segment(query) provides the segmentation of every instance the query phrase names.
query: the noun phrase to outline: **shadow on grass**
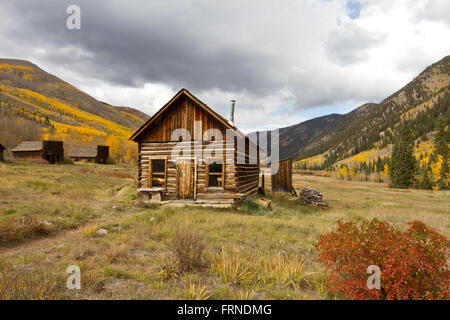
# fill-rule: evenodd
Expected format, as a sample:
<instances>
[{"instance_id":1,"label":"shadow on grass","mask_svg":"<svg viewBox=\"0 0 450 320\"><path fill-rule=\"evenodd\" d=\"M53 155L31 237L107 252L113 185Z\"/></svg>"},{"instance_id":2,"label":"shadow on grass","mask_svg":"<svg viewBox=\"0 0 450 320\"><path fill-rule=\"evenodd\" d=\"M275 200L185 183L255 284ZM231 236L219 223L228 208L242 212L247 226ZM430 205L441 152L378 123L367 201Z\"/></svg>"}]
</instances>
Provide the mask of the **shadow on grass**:
<instances>
[{"instance_id":1,"label":"shadow on grass","mask_svg":"<svg viewBox=\"0 0 450 320\"><path fill-rule=\"evenodd\" d=\"M240 211L241 212L252 215L279 216L288 216L306 214L310 214L321 213L323 209L310 205L303 205L298 197L282 194L266 194L265 196L261 197L254 198L247 201L245 203ZM257 202L261 198L267 199L272 201L272 208L265 208Z\"/></svg>"}]
</instances>

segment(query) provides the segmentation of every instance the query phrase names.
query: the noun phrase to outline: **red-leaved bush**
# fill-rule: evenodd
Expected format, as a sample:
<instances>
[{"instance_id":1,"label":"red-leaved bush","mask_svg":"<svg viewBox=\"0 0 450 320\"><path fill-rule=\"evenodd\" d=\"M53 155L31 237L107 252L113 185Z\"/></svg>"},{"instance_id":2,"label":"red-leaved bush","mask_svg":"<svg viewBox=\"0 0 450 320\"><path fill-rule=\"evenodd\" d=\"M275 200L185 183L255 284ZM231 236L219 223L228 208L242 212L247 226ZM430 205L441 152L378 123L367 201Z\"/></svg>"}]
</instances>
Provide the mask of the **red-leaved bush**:
<instances>
[{"instance_id":1,"label":"red-leaved bush","mask_svg":"<svg viewBox=\"0 0 450 320\"><path fill-rule=\"evenodd\" d=\"M447 258L449 247L449 241L446 237L427 227L424 223L415 221L411 223L409 229L404 232L397 230L387 223L375 219L359 223L338 221L338 227L336 231L321 236L316 247L319 252L319 261L325 264L327 273L327 281L328 289L332 292L339 293L350 299L450 299L449 286L450 285ZM366 271L370 265L377 265L381 271L381 289L368 289L367 280L370 275Z\"/></svg>"}]
</instances>

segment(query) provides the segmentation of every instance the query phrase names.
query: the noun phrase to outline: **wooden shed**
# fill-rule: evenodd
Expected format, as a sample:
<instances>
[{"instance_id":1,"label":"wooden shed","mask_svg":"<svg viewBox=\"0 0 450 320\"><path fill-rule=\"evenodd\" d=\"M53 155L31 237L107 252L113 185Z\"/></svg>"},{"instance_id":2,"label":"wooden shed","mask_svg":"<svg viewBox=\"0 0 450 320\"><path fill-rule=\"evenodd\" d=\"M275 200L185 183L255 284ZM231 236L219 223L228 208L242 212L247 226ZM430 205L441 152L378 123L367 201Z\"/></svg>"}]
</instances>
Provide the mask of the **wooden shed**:
<instances>
[{"instance_id":1,"label":"wooden shed","mask_svg":"<svg viewBox=\"0 0 450 320\"><path fill-rule=\"evenodd\" d=\"M264 188L268 188L270 190L274 193L280 192L285 193L291 193L296 194L295 190L292 184L292 166L293 158L288 158L290 159L281 160L275 163L272 163L271 166L275 166L277 169L276 173L271 174L269 169L266 174L264 171L266 170L262 170L262 184Z\"/></svg>"},{"instance_id":2,"label":"wooden shed","mask_svg":"<svg viewBox=\"0 0 450 320\"><path fill-rule=\"evenodd\" d=\"M259 159L257 148L248 138L229 122L198 99L186 89L182 89L166 104L158 111L139 129L129 139L138 143L139 156L138 189L139 199L150 199L154 201L170 201L202 203L213 203L230 205L234 204L238 205L247 199L256 195L258 191Z\"/></svg>"},{"instance_id":3,"label":"wooden shed","mask_svg":"<svg viewBox=\"0 0 450 320\"><path fill-rule=\"evenodd\" d=\"M74 146L69 153L69 158L75 161L96 162L94 163L105 164L109 156L109 146L97 145L99 146Z\"/></svg>"},{"instance_id":4,"label":"wooden shed","mask_svg":"<svg viewBox=\"0 0 450 320\"><path fill-rule=\"evenodd\" d=\"M6 150L6 149L1 143L0 146L0 161L4 161L4 150Z\"/></svg>"},{"instance_id":5,"label":"wooden shed","mask_svg":"<svg viewBox=\"0 0 450 320\"><path fill-rule=\"evenodd\" d=\"M13 149L12 150L13 155L15 158L26 159L43 159L51 163L56 163L63 162L64 156L63 141L43 140L45 141L25 141L20 144Z\"/></svg>"}]
</instances>

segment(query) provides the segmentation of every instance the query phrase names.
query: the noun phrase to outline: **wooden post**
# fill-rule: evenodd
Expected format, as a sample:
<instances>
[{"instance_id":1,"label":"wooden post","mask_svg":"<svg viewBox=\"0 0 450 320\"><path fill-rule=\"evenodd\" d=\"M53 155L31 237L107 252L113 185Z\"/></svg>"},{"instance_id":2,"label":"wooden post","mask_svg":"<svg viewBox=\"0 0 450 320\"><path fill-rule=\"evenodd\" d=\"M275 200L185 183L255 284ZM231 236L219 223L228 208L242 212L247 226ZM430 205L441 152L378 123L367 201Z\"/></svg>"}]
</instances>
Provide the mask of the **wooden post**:
<instances>
[{"instance_id":1,"label":"wooden post","mask_svg":"<svg viewBox=\"0 0 450 320\"><path fill-rule=\"evenodd\" d=\"M265 180L264 171L262 171L262 189L265 190Z\"/></svg>"}]
</instances>

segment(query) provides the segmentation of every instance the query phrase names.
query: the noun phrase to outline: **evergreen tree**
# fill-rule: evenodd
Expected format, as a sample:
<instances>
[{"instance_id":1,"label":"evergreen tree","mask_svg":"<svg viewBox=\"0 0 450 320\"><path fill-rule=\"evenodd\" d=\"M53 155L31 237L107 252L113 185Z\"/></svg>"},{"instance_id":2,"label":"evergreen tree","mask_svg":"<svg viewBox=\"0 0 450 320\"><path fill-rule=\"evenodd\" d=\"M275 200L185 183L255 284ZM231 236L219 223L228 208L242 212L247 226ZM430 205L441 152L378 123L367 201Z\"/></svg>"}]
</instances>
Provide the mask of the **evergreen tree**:
<instances>
[{"instance_id":1,"label":"evergreen tree","mask_svg":"<svg viewBox=\"0 0 450 320\"><path fill-rule=\"evenodd\" d=\"M440 190L448 188L447 178L449 174L449 167L448 163L449 157L449 150L448 145L450 141L449 133L446 127L446 122L445 118L441 114L437 121L436 130L434 138L434 159L437 159L438 156L442 156L443 160L441 169L437 181L436 180L437 188Z\"/></svg>"},{"instance_id":2,"label":"evergreen tree","mask_svg":"<svg viewBox=\"0 0 450 320\"><path fill-rule=\"evenodd\" d=\"M394 145L389 168L389 174L394 187L399 188L408 188L412 182L414 176L415 170L414 145L414 139L411 131L407 123L402 123L399 129L399 133Z\"/></svg>"},{"instance_id":3,"label":"evergreen tree","mask_svg":"<svg viewBox=\"0 0 450 320\"><path fill-rule=\"evenodd\" d=\"M426 166L425 166L421 168L419 184L419 188L422 189L428 190L432 189L432 181L429 174L429 168Z\"/></svg>"}]
</instances>

